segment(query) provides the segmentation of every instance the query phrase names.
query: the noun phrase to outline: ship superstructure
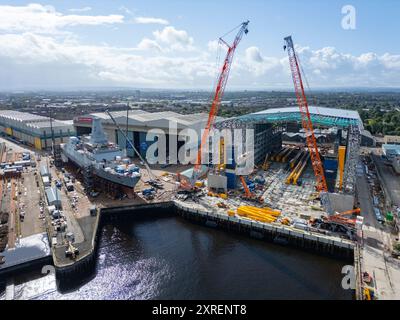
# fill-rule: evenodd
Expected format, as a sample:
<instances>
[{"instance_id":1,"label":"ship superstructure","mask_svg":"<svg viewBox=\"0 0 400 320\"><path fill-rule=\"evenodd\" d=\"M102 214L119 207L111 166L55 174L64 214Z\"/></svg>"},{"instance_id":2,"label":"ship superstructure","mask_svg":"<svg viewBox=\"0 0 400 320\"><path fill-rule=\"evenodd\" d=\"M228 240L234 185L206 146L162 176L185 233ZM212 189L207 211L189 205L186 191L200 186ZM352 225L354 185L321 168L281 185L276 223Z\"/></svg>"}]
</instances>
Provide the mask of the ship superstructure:
<instances>
[{"instance_id":1,"label":"ship superstructure","mask_svg":"<svg viewBox=\"0 0 400 320\"><path fill-rule=\"evenodd\" d=\"M102 127L100 119L93 119L92 124L92 131L89 136L75 137L70 137L68 143L61 145L63 161L71 161L81 168L91 168L93 174L101 178L126 187L133 188L140 179L141 175L138 167L126 156L126 152L113 143L109 142Z\"/></svg>"}]
</instances>

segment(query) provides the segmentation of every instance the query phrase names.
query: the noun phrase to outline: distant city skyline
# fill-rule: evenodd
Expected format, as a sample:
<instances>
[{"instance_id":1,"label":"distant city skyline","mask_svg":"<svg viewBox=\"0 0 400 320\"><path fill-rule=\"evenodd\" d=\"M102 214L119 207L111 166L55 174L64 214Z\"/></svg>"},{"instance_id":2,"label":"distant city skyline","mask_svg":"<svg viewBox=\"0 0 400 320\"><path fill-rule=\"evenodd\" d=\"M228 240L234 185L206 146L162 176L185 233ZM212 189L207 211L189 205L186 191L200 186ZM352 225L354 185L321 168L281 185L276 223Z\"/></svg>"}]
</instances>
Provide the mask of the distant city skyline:
<instances>
[{"instance_id":1,"label":"distant city skyline","mask_svg":"<svg viewBox=\"0 0 400 320\"><path fill-rule=\"evenodd\" d=\"M197 90L211 90L225 52L225 47L218 49L218 38L245 20L250 20L249 31L240 44L233 64L227 90L291 90L292 83L286 54L283 50L283 37L292 34L310 86L313 90L328 88L400 88L400 44L396 40L400 25L396 14L400 11L400 4L397 0L348 1L293 1L231 1L185 1L181 0L161 1L74 1L50 1L0 1L0 90L64 90L82 88L119 88ZM345 18L354 19L354 29L342 27ZM353 17L345 9L350 6L355 9Z\"/></svg>"}]
</instances>

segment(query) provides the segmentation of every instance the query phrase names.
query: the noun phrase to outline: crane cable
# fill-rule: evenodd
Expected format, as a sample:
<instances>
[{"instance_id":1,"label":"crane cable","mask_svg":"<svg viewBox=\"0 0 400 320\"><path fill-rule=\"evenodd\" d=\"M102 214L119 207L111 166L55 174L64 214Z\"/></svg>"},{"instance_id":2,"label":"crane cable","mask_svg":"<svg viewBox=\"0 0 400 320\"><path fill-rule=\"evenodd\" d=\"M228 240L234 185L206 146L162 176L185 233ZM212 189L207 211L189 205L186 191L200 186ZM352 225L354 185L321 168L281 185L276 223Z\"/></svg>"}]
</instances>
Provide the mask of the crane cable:
<instances>
[{"instance_id":1,"label":"crane cable","mask_svg":"<svg viewBox=\"0 0 400 320\"><path fill-rule=\"evenodd\" d=\"M296 54L299 66L300 66L301 72L305 81L308 94L307 95L309 98L311 95L311 98L313 101L314 106L316 109L318 115L320 115L320 113L318 107L316 103L316 99L314 94L309 85L308 79L304 70L298 53Z\"/></svg>"},{"instance_id":2,"label":"crane cable","mask_svg":"<svg viewBox=\"0 0 400 320\"><path fill-rule=\"evenodd\" d=\"M242 23L240 24L232 29L232 30L229 31L222 36L221 35L220 39L223 38L237 29L241 27L243 27L241 26L245 23Z\"/></svg>"},{"instance_id":3,"label":"crane cable","mask_svg":"<svg viewBox=\"0 0 400 320\"><path fill-rule=\"evenodd\" d=\"M142 157L142 156L138 150L135 147L131 140L127 137L118 124L115 119L112 115L111 112L107 109L105 112L107 113L117 128L124 137L126 142L127 141L130 144L132 148L144 165L148 173L149 173L150 179L157 180L159 180L158 179L154 173L152 171L146 159Z\"/></svg>"},{"instance_id":4,"label":"crane cable","mask_svg":"<svg viewBox=\"0 0 400 320\"><path fill-rule=\"evenodd\" d=\"M220 69L221 54L222 48L221 43L222 43L220 39L218 41L217 48L217 52L215 60L214 72L213 81L212 90L209 97L209 100L212 101L214 97L214 93L216 89L218 78L219 73ZM210 133L214 128L214 124L210 129ZM237 28L233 29L234 30Z\"/></svg>"}]
</instances>

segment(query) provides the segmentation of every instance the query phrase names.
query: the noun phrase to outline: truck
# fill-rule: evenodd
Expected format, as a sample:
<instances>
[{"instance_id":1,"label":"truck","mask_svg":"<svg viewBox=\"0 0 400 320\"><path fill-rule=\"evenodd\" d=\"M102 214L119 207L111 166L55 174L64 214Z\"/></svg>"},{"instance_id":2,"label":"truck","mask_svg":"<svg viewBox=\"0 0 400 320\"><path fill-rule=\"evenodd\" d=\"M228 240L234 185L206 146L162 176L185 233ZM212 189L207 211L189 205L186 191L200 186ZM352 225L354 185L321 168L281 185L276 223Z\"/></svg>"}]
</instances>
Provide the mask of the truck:
<instances>
[{"instance_id":1,"label":"truck","mask_svg":"<svg viewBox=\"0 0 400 320\"><path fill-rule=\"evenodd\" d=\"M66 187L67 191L74 191L74 186L72 182L68 182L67 184L66 182Z\"/></svg>"}]
</instances>

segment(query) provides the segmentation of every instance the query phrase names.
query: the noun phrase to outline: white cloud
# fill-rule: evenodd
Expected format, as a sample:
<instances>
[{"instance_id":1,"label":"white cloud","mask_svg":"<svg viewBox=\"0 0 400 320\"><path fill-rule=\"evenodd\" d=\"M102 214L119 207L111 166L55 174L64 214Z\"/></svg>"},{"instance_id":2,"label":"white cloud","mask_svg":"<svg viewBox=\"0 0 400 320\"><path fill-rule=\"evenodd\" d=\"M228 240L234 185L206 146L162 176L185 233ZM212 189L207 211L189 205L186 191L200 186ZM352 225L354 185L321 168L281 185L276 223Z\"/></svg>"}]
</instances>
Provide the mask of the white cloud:
<instances>
[{"instance_id":1,"label":"white cloud","mask_svg":"<svg viewBox=\"0 0 400 320\"><path fill-rule=\"evenodd\" d=\"M0 31L5 32L30 32L47 34L58 33L62 28L71 26L84 25L96 25L122 23L125 18L121 15L92 16L86 15L65 15L56 11L54 7L50 6L46 6L39 4L29 4L26 6L10 6L4 5L0 6Z\"/></svg>"},{"instance_id":2,"label":"white cloud","mask_svg":"<svg viewBox=\"0 0 400 320\"><path fill-rule=\"evenodd\" d=\"M177 54L171 56L160 48L157 40L145 39L135 48L122 48L105 45L85 45L73 38L63 38L27 33L21 34L0 34L0 66L2 70L0 77L0 87L32 85L36 84L61 86L70 83L74 85L129 85L149 87L183 88L194 87L211 88L214 80L216 68L214 55L203 52L195 51L194 56L181 56ZM400 56L387 53L383 55L370 54L355 56L341 53L331 47L314 50L307 48L298 51L311 87L356 86L400 86ZM273 87L292 87L290 72L286 56L270 57L263 54L259 48L253 46L246 49L235 58L227 88L244 87L262 89ZM155 49L153 55L139 53L144 49Z\"/></svg>"},{"instance_id":3,"label":"white cloud","mask_svg":"<svg viewBox=\"0 0 400 320\"><path fill-rule=\"evenodd\" d=\"M210 52L214 52L218 51L219 48L221 48L221 44L220 41L216 40L213 40L208 42L207 47Z\"/></svg>"},{"instance_id":4,"label":"white cloud","mask_svg":"<svg viewBox=\"0 0 400 320\"><path fill-rule=\"evenodd\" d=\"M141 24L156 24L167 25L170 23L166 20L161 18L147 17L136 17L132 20L136 23Z\"/></svg>"},{"instance_id":5,"label":"white cloud","mask_svg":"<svg viewBox=\"0 0 400 320\"><path fill-rule=\"evenodd\" d=\"M240 59L237 64L239 68L246 70L251 74L257 77L262 76L267 74L273 70L277 71L278 68L282 69L281 61L277 58L271 57L266 57L262 55L258 47L253 46L246 49L245 52L244 57Z\"/></svg>"},{"instance_id":6,"label":"white cloud","mask_svg":"<svg viewBox=\"0 0 400 320\"><path fill-rule=\"evenodd\" d=\"M120 6L122 7L119 7L119 11L120 10L124 12L128 15L133 15L133 12L131 10L124 6Z\"/></svg>"},{"instance_id":7,"label":"white cloud","mask_svg":"<svg viewBox=\"0 0 400 320\"><path fill-rule=\"evenodd\" d=\"M175 51L185 52L190 52L195 51L195 47L193 46L194 40L188 34L185 30L177 30L172 26L168 26L161 30L157 30L153 32L154 39L144 38L141 41L138 45L137 48L141 50L152 50L156 49L157 51L165 53L169 53Z\"/></svg>"},{"instance_id":8,"label":"white cloud","mask_svg":"<svg viewBox=\"0 0 400 320\"><path fill-rule=\"evenodd\" d=\"M87 6L86 7L78 8L72 8L67 11L74 12L84 12L91 11L92 9L91 7Z\"/></svg>"},{"instance_id":9,"label":"white cloud","mask_svg":"<svg viewBox=\"0 0 400 320\"><path fill-rule=\"evenodd\" d=\"M194 87L198 83L209 84L209 75L213 68L202 56L185 58L175 57L138 55L135 48L119 48L108 46L93 46L83 45L73 40L61 41L49 36L43 36L30 33L18 34L0 35L0 65L4 71L0 77L0 86L10 85L10 74L18 85L25 85L29 82L36 83L30 78L26 78L26 73L20 71L37 68L34 78L40 74L40 81L44 81L44 77L54 84L62 85L64 78L71 78L73 74L82 78L80 82L74 82L75 85L87 85L95 83L104 83L116 85L124 84L145 86L178 87L183 84ZM4 66L2 61L9 61Z\"/></svg>"},{"instance_id":10,"label":"white cloud","mask_svg":"<svg viewBox=\"0 0 400 320\"><path fill-rule=\"evenodd\" d=\"M400 55L392 55L388 53L381 55L374 53L365 53L358 56L339 52L335 47L326 47L316 50L306 47L297 46L296 49L299 59L308 79L308 81L311 87L357 86L400 86L400 79L397 75L400 71ZM291 87L290 71L287 57L269 57L262 54L258 47L250 47L245 50L244 57L238 57L236 73L240 73L242 78L246 75L250 81L257 82L261 81L267 86L285 83Z\"/></svg>"},{"instance_id":11,"label":"white cloud","mask_svg":"<svg viewBox=\"0 0 400 320\"><path fill-rule=\"evenodd\" d=\"M384 66L389 69L400 69L400 55L390 55L389 53L385 53L381 58L381 60Z\"/></svg>"},{"instance_id":12,"label":"white cloud","mask_svg":"<svg viewBox=\"0 0 400 320\"><path fill-rule=\"evenodd\" d=\"M166 26L162 31L157 30L153 32L156 41L160 44L168 46L170 49L174 50L189 51L194 49L193 45L194 41L188 34L185 30L178 30L171 26Z\"/></svg>"},{"instance_id":13,"label":"white cloud","mask_svg":"<svg viewBox=\"0 0 400 320\"><path fill-rule=\"evenodd\" d=\"M256 47L253 46L246 49L245 54L247 60L252 62L261 63L265 60L264 59L261 55L260 50Z\"/></svg>"},{"instance_id":14,"label":"white cloud","mask_svg":"<svg viewBox=\"0 0 400 320\"><path fill-rule=\"evenodd\" d=\"M179 30L172 26L166 26L153 32L152 36L143 38L136 47L123 48L106 44L87 45L74 33L65 31L66 27L78 25L98 25L123 23L125 18L121 15L93 16L87 15L70 15L57 12L54 7L37 4L30 4L25 6L0 6L0 87L20 87L32 85L52 86L75 85L127 85L174 88L189 88L198 87L211 89L217 71L220 67L215 64L216 53L220 45L217 40L210 41L201 48L194 46L194 40L186 30ZM341 52L333 47L314 49L309 47L295 46L312 88L343 86L400 86L400 56L387 53L381 55L371 52L355 55ZM292 88L292 83L287 56L283 53L279 56L269 55L256 46L246 47L242 43L236 54L231 71L228 88L242 88L267 89L273 87L281 87ZM158 18L142 17L146 23L163 23Z\"/></svg>"},{"instance_id":15,"label":"white cloud","mask_svg":"<svg viewBox=\"0 0 400 320\"><path fill-rule=\"evenodd\" d=\"M147 38L143 38L139 44L138 44L137 48L141 50L151 50L155 49L160 52L162 51L162 49L158 43L154 40L149 39Z\"/></svg>"}]
</instances>

